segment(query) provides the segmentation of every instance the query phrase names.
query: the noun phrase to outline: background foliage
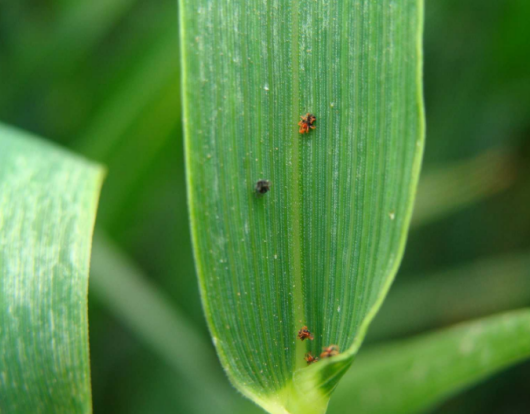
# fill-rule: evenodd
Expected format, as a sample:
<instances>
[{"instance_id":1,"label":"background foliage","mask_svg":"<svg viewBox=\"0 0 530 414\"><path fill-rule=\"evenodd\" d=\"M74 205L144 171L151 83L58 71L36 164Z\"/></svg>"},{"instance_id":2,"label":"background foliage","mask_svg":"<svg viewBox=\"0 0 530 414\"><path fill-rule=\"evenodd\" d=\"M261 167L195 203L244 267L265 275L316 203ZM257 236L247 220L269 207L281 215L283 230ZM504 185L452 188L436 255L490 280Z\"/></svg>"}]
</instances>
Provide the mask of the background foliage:
<instances>
[{"instance_id":1,"label":"background foliage","mask_svg":"<svg viewBox=\"0 0 530 414\"><path fill-rule=\"evenodd\" d=\"M139 0L28 0L4 2L0 7L0 120L49 138L108 166L108 177L102 193L97 226L109 236L137 268L143 278L160 293L154 300L181 314L198 333L198 340L209 342L200 305L190 246L185 196L180 107L176 2ZM380 316L375 320L367 345L445 326L464 320L529 305L528 260L530 253L530 112L530 57L523 51L529 35L530 3L524 0L496 2L446 0L439 2L427 0L425 24L425 91L428 132L424 166L425 178L432 177L431 185L423 185L425 198L436 206L451 199L456 203L450 214L436 214L417 221L411 233L403 264ZM139 328L113 307L94 282L90 297L90 335L94 412L129 413L164 412L204 413L210 403L200 388L182 374L177 362L170 366L154 344L138 334ZM530 382L530 363L523 363L441 404L434 412L466 413L527 412L530 401L525 385ZM211 346L199 356L221 385L224 381ZM226 412L252 412L250 402L228 408ZM229 387L219 386L217 398L236 393ZM188 358L186 347L172 356L176 360ZM409 298L423 298L416 311ZM465 184L469 190L462 194L456 190ZM495 166L499 174L487 174ZM448 170L454 173L429 175Z\"/></svg>"}]
</instances>

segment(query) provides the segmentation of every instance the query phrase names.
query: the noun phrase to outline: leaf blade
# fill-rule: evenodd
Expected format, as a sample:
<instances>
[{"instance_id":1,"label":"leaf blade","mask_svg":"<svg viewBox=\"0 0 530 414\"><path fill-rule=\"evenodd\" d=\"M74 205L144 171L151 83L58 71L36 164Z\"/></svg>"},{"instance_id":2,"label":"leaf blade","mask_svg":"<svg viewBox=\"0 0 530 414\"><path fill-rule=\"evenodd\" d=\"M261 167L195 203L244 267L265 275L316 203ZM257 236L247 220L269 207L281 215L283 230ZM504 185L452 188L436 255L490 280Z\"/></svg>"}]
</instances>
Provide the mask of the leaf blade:
<instances>
[{"instance_id":1,"label":"leaf blade","mask_svg":"<svg viewBox=\"0 0 530 414\"><path fill-rule=\"evenodd\" d=\"M327 4L305 1L252 3L196 0L181 2L181 26L188 195L195 255L205 311L221 360L231 379L241 392L272 412L300 412L306 399L305 412L323 412L332 388L359 347L367 327L385 295L401 258L423 149L423 118L421 80L421 50L422 2L414 0L401 3L346 0ZM306 370L303 356L308 351L319 354L322 347L337 343L344 352L333 361L322 361ZM299 133L298 121L307 111L317 114L316 128L306 136ZM257 198L252 190L258 179L268 179L273 184L270 193ZM315 341L298 342L296 332L306 324L315 332Z\"/></svg>"},{"instance_id":2,"label":"leaf blade","mask_svg":"<svg viewBox=\"0 0 530 414\"><path fill-rule=\"evenodd\" d=\"M470 159L451 163L426 171L419 183L415 209L411 226L416 227L428 224L488 198L506 189L514 182L515 174L513 165L515 157L505 149L501 148L484 152Z\"/></svg>"},{"instance_id":3,"label":"leaf blade","mask_svg":"<svg viewBox=\"0 0 530 414\"><path fill-rule=\"evenodd\" d=\"M377 348L360 355L353 368L345 377L330 408L332 412L343 412L345 406L350 410L370 414L390 411L394 413L412 413L421 412L461 390L470 386L507 367L530 357L530 310L524 309L457 325L452 328Z\"/></svg>"},{"instance_id":4,"label":"leaf blade","mask_svg":"<svg viewBox=\"0 0 530 414\"><path fill-rule=\"evenodd\" d=\"M87 413L92 411L88 349L87 292L91 236L103 173L101 168L55 147L39 141L29 135L5 126L0 126L0 262L1 266L0 283L0 361L0 411L13 413L42 412L60 412Z\"/></svg>"},{"instance_id":5,"label":"leaf blade","mask_svg":"<svg viewBox=\"0 0 530 414\"><path fill-rule=\"evenodd\" d=\"M420 333L434 327L440 328L452 324L499 313L526 306L530 300L530 251L508 255L488 258L432 274L428 274L412 277L408 282L406 276L393 286L390 294L370 329L369 338L378 341Z\"/></svg>"},{"instance_id":6,"label":"leaf blade","mask_svg":"<svg viewBox=\"0 0 530 414\"><path fill-rule=\"evenodd\" d=\"M211 362L209 345L167 298L141 271L111 240L103 231L98 230L94 238L90 289L122 323L135 333L159 355L177 372L184 376L188 383L199 390L208 389L208 395L204 398L210 410L215 408L219 413L229 413L235 410L226 397L225 390L220 383L220 377Z\"/></svg>"}]
</instances>

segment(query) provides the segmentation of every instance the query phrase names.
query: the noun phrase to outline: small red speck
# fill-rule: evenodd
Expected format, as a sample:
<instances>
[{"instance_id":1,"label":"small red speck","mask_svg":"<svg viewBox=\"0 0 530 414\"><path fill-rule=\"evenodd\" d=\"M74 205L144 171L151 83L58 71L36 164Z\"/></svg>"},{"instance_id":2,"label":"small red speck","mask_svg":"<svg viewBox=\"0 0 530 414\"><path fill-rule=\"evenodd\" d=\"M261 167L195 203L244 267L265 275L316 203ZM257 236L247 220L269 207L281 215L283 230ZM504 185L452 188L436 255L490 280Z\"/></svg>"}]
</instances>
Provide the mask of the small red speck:
<instances>
[{"instance_id":1,"label":"small red speck","mask_svg":"<svg viewBox=\"0 0 530 414\"><path fill-rule=\"evenodd\" d=\"M310 129L314 129L317 127L313 125L316 120L316 118L313 114L309 113L308 112L305 116L301 116L301 121L297 124L300 126L299 133L303 134L305 133L309 133Z\"/></svg>"},{"instance_id":2,"label":"small red speck","mask_svg":"<svg viewBox=\"0 0 530 414\"><path fill-rule=\"evenodd\" d=\"M307 353L305 356L305 360L307 363L309 365L313 363L318 361L320 359L317 357L312 357L314 356L310 353Z\"/></svg>"},{"instance_id":3,"label":"small red speck","mask_svg":"<svg viewBox=\"0 0 530 414\"><path fill-rule=\"evenodd\" d=\"M339 353L339 347L336 345L331 345L327 347L325 347L323 348L323 352L321 353L320 358L327 358L338 355Z\"/></svg>"},{"instance_id":4,"label":"small red speck","mask_svg":"<svg viewBox=\"0 0 530 414\"><path fill-rule=\"evenodd\" d=\"M298 333L298 338L303 341L306 339L308 339L313 340L314 338L310 331L308 330L307 326L305 326L300 329Z\"/></svg>"}]
</instances>

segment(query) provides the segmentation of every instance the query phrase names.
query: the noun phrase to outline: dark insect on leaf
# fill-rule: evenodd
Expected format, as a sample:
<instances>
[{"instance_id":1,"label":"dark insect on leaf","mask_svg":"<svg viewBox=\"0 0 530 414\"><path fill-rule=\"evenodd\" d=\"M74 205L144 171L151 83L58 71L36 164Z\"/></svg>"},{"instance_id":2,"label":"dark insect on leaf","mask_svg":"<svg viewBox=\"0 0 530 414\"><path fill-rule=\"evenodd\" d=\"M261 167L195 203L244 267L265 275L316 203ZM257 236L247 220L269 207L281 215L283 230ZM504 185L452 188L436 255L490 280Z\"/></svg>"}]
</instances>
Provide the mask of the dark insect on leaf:
<instances>
[{"instance_id":1,"label":"dark insect on leaf","mask_svg":"<svg viewBox=\"0 0 530 414\"><path fill-rule=\"evenodd\" d=\"M260 196L266 194L270 189L270 185L271 187L270 181L261 179L259 180L258 180L255 186L255 190L256 194Z\"/></svg>"}]
</instances>

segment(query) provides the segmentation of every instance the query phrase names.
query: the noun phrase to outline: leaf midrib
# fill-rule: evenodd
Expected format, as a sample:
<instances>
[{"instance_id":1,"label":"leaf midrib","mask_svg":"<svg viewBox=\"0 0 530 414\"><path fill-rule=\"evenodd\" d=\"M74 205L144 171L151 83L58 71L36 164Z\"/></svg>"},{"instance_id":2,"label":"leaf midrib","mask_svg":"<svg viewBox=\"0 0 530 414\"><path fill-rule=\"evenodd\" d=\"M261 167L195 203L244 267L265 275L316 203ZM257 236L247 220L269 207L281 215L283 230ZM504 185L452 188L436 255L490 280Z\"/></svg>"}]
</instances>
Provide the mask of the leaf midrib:
<instances>
[{"instance_id":1,"label":"leaf midrib","mask_svg":"<svg viewBox=\"0 0 530 414\"><path fill-rule=\"evenodd\" d=\"M301 230L301 209L300 172L301 168L300 145L300 139L296 121L293 123L293 148L292 152L293 164L292 178L293 188L293 202L291 206L293 229L292 255L293 259L293 278L294 282L293 289L294 320L295 324L303 325L305 320L305 312L303 296L303 273L301 247L302 249ZM299 32L298 23L298 0L292 0L292 55L292 120L297 121L299 117L299 51L298 36ZM296 340L294 370L304 368L305 364L304 356L306 351L306 346L303 341Z\"/></svg>"}]
</instances>

